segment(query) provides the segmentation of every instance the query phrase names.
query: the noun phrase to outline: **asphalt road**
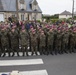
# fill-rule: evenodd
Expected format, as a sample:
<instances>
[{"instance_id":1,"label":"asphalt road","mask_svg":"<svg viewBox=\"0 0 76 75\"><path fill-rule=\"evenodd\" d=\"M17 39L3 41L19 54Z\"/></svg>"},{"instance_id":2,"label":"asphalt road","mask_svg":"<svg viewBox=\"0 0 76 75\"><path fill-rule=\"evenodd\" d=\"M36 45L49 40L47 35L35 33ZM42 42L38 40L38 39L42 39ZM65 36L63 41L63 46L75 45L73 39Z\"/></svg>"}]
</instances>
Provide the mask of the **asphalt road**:
<instances>
[{"instance_id":1,"label":"asphalt road","mask_svg":"<svg viewBox=\"0 0 76 75\"><path fill-rule=\"evenodd\" d=\"M76 75L76 53L71 53L73 54L68 53L70 54L65 54L61 55L57 54L59 55L52 55L54 56L50 55L46 56L47 55L37 56L33 56L25 57L27 56L23 57L3 57L5 58L1 57L0 60L0 61L3 60L17 60L32 59L42 59L44 63L45 64L35 65L26 65L20 66L22 65L16 66L0 66L0 72L10 72L15 69L16 70L22 71L26 71L41 70L46 69L48 73L48 75Z\"/></svg>"}]
</instances>

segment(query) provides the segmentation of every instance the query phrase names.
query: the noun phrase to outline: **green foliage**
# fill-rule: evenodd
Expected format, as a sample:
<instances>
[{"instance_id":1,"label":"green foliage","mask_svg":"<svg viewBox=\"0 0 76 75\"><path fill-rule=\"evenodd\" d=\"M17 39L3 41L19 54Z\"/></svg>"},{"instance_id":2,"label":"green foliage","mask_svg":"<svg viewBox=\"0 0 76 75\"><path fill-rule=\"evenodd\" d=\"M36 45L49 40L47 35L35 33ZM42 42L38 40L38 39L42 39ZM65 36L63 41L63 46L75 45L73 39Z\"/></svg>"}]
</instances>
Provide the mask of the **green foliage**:
<instances>
[{"instance_id":1,"label":"green foliage","mask_svg":"<svg viewBox=\"0 0 76 75\"><path fill-rule=\"evenodd\" d=\"M40 23L42 21L39 20L35 20Z\"/></svg>"},{"instance_id":2,"label":"green foliage","mask_svg":"<svg viewBox=\"0 0 76 75\"><path fill-rule=\"evenodd\" d=\"M57 14L50 16L44 16L43 14L43 19L46 19L46 22L49 22L51 20L53 23L57 21L59 17L59 15Z\"/></svg>"}]
</instances>

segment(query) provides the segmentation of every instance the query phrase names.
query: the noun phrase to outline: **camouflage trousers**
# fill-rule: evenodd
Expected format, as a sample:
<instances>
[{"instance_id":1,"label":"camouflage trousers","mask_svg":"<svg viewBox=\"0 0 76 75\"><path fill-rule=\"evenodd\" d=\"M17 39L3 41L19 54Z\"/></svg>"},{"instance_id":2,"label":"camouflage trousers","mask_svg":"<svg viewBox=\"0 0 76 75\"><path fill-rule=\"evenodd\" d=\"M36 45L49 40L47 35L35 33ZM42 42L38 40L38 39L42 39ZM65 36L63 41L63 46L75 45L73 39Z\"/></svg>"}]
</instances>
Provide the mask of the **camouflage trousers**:
<instances>
[{"instance_id":1,"label":"camouflage trousers","mask_svg":"<svg viewBox=\"0 0 76 75\"><path fill-rule=\"evenodd\" d=\"M35 45L33 45L31 46L32 56L34 53L34 51L36 55L38 55L37 52L37 46Z\"/></svg>"},{"instance_id":2,"label":"camouflage trousers","mask_svg":"<svg viewBox=\"0 0 76 75\"><path fill-rule=\"evenodd\" d=\"M12 56L16 55L15 54L16 51L18 56L19 56L19 47L17 46L12 46L11 49L12 54L13 52Z\"/></svg>"},{"instance_id":3,"label":"camouflage trousers","mask_svg":"<svg viewBox=\"0 0 76 75\"><path fill-rule=\"evenodd\" d=\"M47 49L49 54L53 52L53 45L48 45L48 48Z\"/></svg>"},{"instance_id":4,"label":"camouflage trousers","mask_svg":"<svg viewBox=\"0 0 76 75\"><path fill-rule=\"evenodd\" d=\"M10 52L11 52L9 48L9 46L5 45L7 46L2 46L1 54L3 54L3 58L6 54L6 51L10 57Z\"/></svg>"},{"instance_id":5,"label":"camouflage trousers","mask_svg":"<svg viewBox=\"0 0 76 75\"><path fill-rule=\"evenodd\" d=\"M45 46L40 46L40 50L38 51L40 51L40 55L45 54L46 53L46 49Z\"/></svg>"},{"instance_id":6,"label":"camouflage trousers","mask_svg":"<svg viewBox=\"0 0 76 75\"><path fill-rule=\"evenodd\" d=\"M28 55L28 48L27 50L28 46L27 45L23 46L22 44L21 47L21 52L23 52L23 56L25 56L25 51L26 53L27 57Z\"/></svg>"}]
</instances>

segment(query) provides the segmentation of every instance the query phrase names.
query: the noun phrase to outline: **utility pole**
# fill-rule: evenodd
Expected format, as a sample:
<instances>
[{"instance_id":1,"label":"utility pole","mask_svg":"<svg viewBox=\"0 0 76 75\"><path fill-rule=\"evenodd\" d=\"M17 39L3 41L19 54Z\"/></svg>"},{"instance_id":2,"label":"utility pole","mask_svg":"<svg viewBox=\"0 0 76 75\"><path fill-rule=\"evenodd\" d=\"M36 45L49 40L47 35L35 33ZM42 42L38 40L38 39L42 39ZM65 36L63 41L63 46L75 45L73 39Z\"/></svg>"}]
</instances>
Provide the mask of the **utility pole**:
<instances>
[{"instance_id":1,"label":"utility pole","mask_svg":"<svg viewBox=\"0 0 76 75\"><path fill-rule=\"evenodd\" d=\"M74 0L73 1L72 12L72 19L74 22Z\"/></svg>"},{"instance_id":2,"label":"utility pole","mask_svg":"<svg viewBox=\"0 0 76 75\"><path fill-rule=\"evenodd\" d=\"M16 11L17 19L19 19L18 10L18 0L16 0Z\"/></svg>"}]
</instances>

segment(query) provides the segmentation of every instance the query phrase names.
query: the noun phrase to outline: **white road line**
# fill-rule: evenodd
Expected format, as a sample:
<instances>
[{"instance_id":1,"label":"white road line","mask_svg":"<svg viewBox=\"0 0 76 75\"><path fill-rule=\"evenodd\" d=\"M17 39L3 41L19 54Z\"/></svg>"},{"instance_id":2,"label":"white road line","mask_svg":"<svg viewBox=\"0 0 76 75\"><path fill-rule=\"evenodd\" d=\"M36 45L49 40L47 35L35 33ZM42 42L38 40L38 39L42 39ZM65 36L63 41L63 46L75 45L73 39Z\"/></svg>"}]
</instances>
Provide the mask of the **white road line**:
<instances>
[{"instance_id":1,"label":"white road line","mask_svg":"<svg viewBox=\"0 0 76 75\"><path fill-rule=\"evenodd\" d=\"M19 52L19 55L22 56L24 54L21 52ZM28 52L28 55L31 56L32 52ZM18 56L17 55L16 51L14 56ZM41 55L39 54L41 53L37 52L38 55ZM6 53L6 56L8 56L8 53ZM11 55L13 54L11 53L10 53ZM25 54L26 56L26 51ZM35 54L34 53L34 55L35 55Z\"/></svg>"},{"instance_id":2,"label":"white road line","mask_svg":"<svg viewBox=\"0 0 76 75\"><path fill-rule=\"evenodd\" d=\"M40 64L44 64L42 59L29 59L25 60L1 60L0 62L0 66L10 66L23 65L35 65Z\"/></svg>"},{"instance_id":3,"label":"white road line","mask_svg":"<svg viewBox=\"0 0 76 75\"><path fill-rule=\"evenodd\" d=\"M26 71L20 72L19 71L20 75L48 75L47 71L45 70L37 70L33 71ZM0 75L5 74L9 75L11 73L9 72L2 72L4 73L0 73Z\"/></svg>"}]
</instances>

